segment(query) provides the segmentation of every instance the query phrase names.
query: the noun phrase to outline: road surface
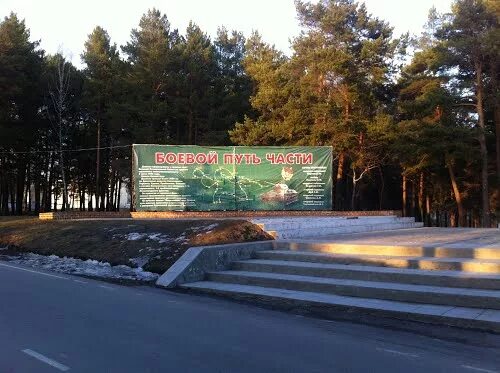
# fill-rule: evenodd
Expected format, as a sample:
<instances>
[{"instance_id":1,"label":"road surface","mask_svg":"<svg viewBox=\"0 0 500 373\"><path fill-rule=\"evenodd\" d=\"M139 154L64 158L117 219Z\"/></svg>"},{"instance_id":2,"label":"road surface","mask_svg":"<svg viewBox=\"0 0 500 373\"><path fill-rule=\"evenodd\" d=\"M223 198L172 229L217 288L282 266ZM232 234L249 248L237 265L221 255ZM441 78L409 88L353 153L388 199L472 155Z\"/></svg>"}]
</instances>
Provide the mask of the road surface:
<instances>
[{"instance_id":1,"label":"road surface","mask_svg":"<svg viewBox=\"0 0 500 373\"><path fill-rule=\"evenodd\" d=\"M398 372L450 372L483 373L500 372L500 353L498 348L451 342L405 332L343 322L335 322L305 317L212 298L176 293L149 287L127 287L79 277L57 274L0 262L0 373L9 373L106 372Z\"/></svg>"}]
</instances>

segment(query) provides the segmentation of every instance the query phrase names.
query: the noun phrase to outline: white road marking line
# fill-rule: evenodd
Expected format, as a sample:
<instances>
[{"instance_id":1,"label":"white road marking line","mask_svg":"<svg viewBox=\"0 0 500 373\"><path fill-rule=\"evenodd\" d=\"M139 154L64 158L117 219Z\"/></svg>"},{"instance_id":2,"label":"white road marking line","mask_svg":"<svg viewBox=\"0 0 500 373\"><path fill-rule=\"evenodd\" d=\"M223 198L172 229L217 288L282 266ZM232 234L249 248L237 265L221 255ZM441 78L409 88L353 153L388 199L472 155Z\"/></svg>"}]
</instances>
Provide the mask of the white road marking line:
<instances>
[{"instance_id":1,"label":"white road marking line","mask_svg":"<svg viewBox=\"0 0 500 373\"><path fill-rule=\"evenodd\" d=\"M9 265L1 263L0 262L0 266L15 269L32 273L34 273L50 277L62 279L69 280L68 278L51 274L45 273L27 269Z\"/></svg>"},{"instance_id":2,"label":"white road marking line","mask_svg":"<svg viewBox=\"0 0 500 373\"><path fill-rule=\"evenodd\" d=\"M410 353L398 351L396 350L380 348L375 349L378 351L386 352L399 355L411 357L419 357L419 355L417 354Z\"/></svg>"},{"instance_id":3,"label":"white road marking line","mask_svg":"<svg viewBox=\"0 0 500 373\"><path fill-rule=\"evenodd\" d=\"M45 356L30 349L25 349L21 351L34 358L51 366L62 371L68 371L70 368L56 361Z\"/></svg>"},{"instance_id":4,"label":"white road marking line","mask_svg":"<svg viewBox=\"0 0 500 373\"><path fill-rule=\"evenodd\" d=\"M74 279L73 281L78 283L87 284L88 282L80 280L78 280Z\"/></svg>"},{"instance_id":5,"label":"white road marking line","mask_svg":"<svg viewBox=\"0 0 500 373\"><path fill-rule=\"evenodd\" d=\"M104 288L110 290L114 290L114 288L109 286L103 285L99 285L99 287Z\"/></svg>"},{"instance_id":6,"label":"white road marking line","mask_svg":"<svg viewBox=\"0 0 500 373\"><path fill-rule=\"evenodd\" d=\"M491 370L480 368L479 368L467 365L462 365L462 367L468 369L480 372L489 373L497 373L499 372Z\"/></svg>"}]
</instances>

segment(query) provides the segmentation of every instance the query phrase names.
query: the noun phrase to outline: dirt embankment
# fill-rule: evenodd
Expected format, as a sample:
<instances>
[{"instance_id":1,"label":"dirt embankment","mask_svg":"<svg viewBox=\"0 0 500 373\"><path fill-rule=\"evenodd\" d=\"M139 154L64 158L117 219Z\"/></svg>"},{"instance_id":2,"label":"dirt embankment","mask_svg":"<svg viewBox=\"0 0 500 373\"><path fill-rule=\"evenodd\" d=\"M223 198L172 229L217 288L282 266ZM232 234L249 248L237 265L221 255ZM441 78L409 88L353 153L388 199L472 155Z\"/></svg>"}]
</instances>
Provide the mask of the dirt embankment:
<instances>
[{"instance_id":1,"label":"dirt embankment","mask_svg":"<svg viewBox=\"0 0 500 373\"><path fill-rule=\"evenodd\" d=\"M210 245L273 239L257 226L247 221L241 220L123 220L42 221L34 218L0 218L0 247L6 247L0 254L5 255L13 255L29 252L45 255L56 255L60 257L71 257L81 259L91 259L110 263L112 265L122 264L134 267L141 267L148 272L163 273L191 246Z\"/></svg>"}]
</instances>

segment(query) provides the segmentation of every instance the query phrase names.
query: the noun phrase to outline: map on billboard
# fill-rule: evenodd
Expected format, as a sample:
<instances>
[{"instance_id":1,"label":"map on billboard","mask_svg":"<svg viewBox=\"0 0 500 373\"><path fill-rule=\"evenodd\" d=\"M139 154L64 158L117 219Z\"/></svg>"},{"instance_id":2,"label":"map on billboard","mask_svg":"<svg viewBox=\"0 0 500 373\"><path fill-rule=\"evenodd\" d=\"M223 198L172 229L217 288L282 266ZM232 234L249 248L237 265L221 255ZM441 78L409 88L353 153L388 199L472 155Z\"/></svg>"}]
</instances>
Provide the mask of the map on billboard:
<instances>
[{"instance_id":1,"label":"map on billboard","mask_svg":"<svg viewBox=\"0 0 500 373\"><path fill-rule=\"evenodd\" d=\"M133 149L133 171L134 207L136 211L203 211L226 210L330 210L332 206L332 147L299 147L295 146L277 147L248 147L244 146L222 147L208 147L180 145L150 145L134 144Z\"/></svg>"}]
</instances>

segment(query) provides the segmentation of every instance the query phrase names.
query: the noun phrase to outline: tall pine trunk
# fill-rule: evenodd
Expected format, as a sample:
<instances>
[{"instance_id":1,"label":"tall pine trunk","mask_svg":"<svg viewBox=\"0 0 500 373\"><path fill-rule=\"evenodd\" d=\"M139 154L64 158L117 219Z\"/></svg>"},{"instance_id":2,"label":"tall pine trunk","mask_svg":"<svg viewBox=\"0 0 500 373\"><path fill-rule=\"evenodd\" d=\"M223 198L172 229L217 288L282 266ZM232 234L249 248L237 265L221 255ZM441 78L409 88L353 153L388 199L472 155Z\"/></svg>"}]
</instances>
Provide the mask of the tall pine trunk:
<instances>
[{"instance_id":1,"label":"tall pine trunk","mask_svg":"<svg viewBox=\"0 0 500 373\"><path fill-rule=\"evenodd\" d=\"M40 199L41 189L41 180L40 169L37 168L35 163L33 179L34 185L34 211L37 215L40 211L41 203Z\"/></svg>"},{"instance_id":2,"label":"tall pine trunk","mask_svg":"<svg viewBox=\"0 0 500 373\"><path fill-rule=\"evenodd\" d=\"M403 172L402 179L402 216L405 217L407 216L407 178L405 174Z\"/></svg>"},{"instance_id":3,"label":"tall pine trunk","mask_svg":"<svg viewBox=\"0 0 500 373\"><path fill-rule=\"evenodd\" d=\"M497 204L495 207L497 214L500 212L500 102L498 80L498 62L496 59L492 59L491 66L491 93L493 100L493 117L495 125L496 147L496 171L497 181L496 198Z\"/></svg>"},{"instance_id":4,"label":"tall pine trunk","mask_svg":"<svg viewBox=\"0 0 500 373\"><path fill-rule=\"evenodd\" d=\"M355 202L357 190L357 182L355 177L353 177L352 187L351 202L351 211L354 211L355 209Z\"/></svg>"},{"instance_id":5,"label":"tall pine trunk","mask_svg":"<svg viewBox=\"0 0 500 373\"><path fill-rule=\"evenodd\" d=\"M62 182L63 184L62 196L63 200L62 207L61 209L64 211L67 209L68 205L68 196L67 191L66 176L64 162L64 158L62 148L62 141L60 142L59 155L60 165Z\"/></svg>"},{"instance_id":6,"label":"tall pine trunk","mask_svg":"<svg viewBox=\"0 0 500 373\"><path fill-rule=\"evenodd\" d=\"M98 108L97 130L97 139L96 160L96 186L95 190L96 198L96 209L100 208L99 207L100 175L100 145L101 129L100 112L100 108Z\"/></svg>"},{"instance_id":7,"label":"tall pine trunk","mask_svg":"<svg viewBox=\"0 0 500 373\"><path fill-rule=\"evenodd\" d=\"M189 145L193 145L194 125L193 113L191 107L189 107L188 112L188 143Z\"/></svg>"},{"instance_id":8,"label":"tall pine trunk","mask_svg":"<svg viewBox=\"0 0 500 373\"><path fill-rule=\"evenodd\" d=\"M121 195L122 181L120 176L118 187L117 205L116 211L120 211L120 205Z\"/></svg>"},{"instance_id":9,"label":"tall pine trunk","mask_svg":"<svg viewBox=\"0 0 500 373\"><path fill-rule=\"evenodd\" d=\"M25 184L26 172L26 162L24 158L20 157L17 163L17 169L16 192L16 206L15 211L17 215L21 215L23 211L24 199Z\"/></svg>"},{"instance_id":10,"label":"tall pine trunk","mask_svg":"<svg viewBox=\"0 0 500 373\"><path fill-rule=\"evenodd\" d=\"M1 204L2 208L1 212L4 216L9 214L9 208L8 210L9 205L8 201L9 195L9 184L7 168L8 159L6 157L2 159L2 163L0 165L1 178L0 180L2 184L1 187Z\"/></svg>"},{"instance_id":11,"label":"tall pine trunk","mask_svg":"<svg viewBox=\"0 0 500 373\"><path fill-rule=\"evenodd\" d=\"M431 226L431 202L429 194L427 190L426 199L426 216L425 225L427 226Z\"/></svg>"},{"instance_id":12,"label":"tall pine trunk","mask_svg":"<svg viewBox=\"0 0 500 373\"><path fill-rule=\"evenodd\" d=\"M343 184L344 170L345 156L342 151L339 155L338 167L337 170L335 188L335 207L334 205L335 210L343 210L343 206L344 192Z\"/></svg>"},{"instance_id":13,"label":"tall pine trunk","mask_svg":"<svg viewBox=\"0 0 500 373\"><path fill-rule=\"evenodd\" d=\"M382 210L383 206L384 197L385 187L385 183L382 167L378 167L379 174L380 180L380 184L378 185L379 203L379 210Z\"/></svg>"},{"instance_id":14,"label":"tall pine trunk","mask_svg":"<svg viewBox=\"0 0 500 373\"><path fill-rule=\"evenodd\" d=\"M483 100L484 94L482 64L477 58L475 62L476 76L476 97L477 103L476 105L478 117L479 131L478 139L480 144L481 166L481 185L482 227L490 227L490 210L489 197L488 174L488 155L485 132L486 130L484 114Z\"/></svg>"},{"instance_id":15,"label":"tall pine trunk","mask_svg":"<svg viewBox=\"0 0 500 373\"><path fill-rule=\"evenodd\" d=\"M465 218L466 220L465 210L463 206L462 196L457 182L451 162L447 160L446 164L449 174L453 192L455 199L457 207L458 213L458 224L461 228L466 226Z\"/></svg>"},{"instance_id":16,"label":"tall pine trunk","mask_svg":"<svg viewBox=\"0 0 500 373\"><path fill-rule=\"evenodd\" d=\"M426 215L424 204L425 183L424 177L424 173L423 170L420 174L419 180L418 197L418 203L420 218L423 223L425 220L425 213Z\"/></svg>"}]
</instances>

